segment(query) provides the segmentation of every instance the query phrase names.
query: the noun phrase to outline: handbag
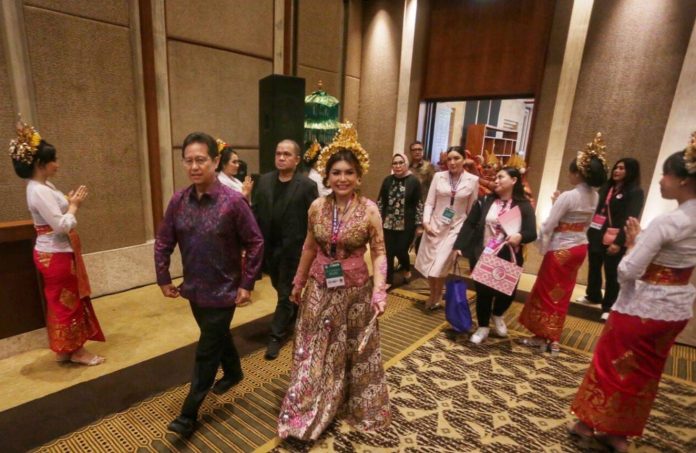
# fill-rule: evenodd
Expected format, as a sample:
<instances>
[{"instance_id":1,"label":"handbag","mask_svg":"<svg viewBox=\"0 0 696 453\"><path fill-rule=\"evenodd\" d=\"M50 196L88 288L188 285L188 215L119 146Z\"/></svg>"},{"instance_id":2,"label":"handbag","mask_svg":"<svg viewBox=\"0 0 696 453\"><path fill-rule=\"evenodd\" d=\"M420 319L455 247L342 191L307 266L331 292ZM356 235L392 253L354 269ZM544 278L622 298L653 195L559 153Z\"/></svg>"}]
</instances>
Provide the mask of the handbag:
<instances>
[{"instance_id":1,"label":"handbag","mask_svg":"<svg viewBox=\"0 0 696 453\"><path fill-rule=\"evenodd\" d=\"M455 331L459 333L468 332L472 326L472 318L467 297L467 283L462 279L457 277L449 279L446 283L445 298L445 311L446 319ZM458 276L458 264L455 258L454 270L454 274Z\"/></svg>"},{"instance_id":2,"label":"handbag","mask_svg":"<svg viewBox=\"0 0 696 453\"><path fill-rule=\"evenodd\" d=\"M602 237L602 244L606 246L612 245L616 239L621 229L612 227L607 227ZM610 201L613 190L613 187L608 193L606 204L609 225L612 225L610 206Z\"/></svg>"},{"instance_id":3,"label":"handbag","mask_svg":"<svg viewBox=\"0 0 696 453\"><path fill-rule=\"evenodd\" d=\"M513 261L507 261L497 256L504 243L489 254L482 254L479 259L471 275L474 281L480 283L509 296L513 294L521 276L523 268L517 265L515 253L511 246L509 245L512 258Z\"/></svg>"}]
</instances>

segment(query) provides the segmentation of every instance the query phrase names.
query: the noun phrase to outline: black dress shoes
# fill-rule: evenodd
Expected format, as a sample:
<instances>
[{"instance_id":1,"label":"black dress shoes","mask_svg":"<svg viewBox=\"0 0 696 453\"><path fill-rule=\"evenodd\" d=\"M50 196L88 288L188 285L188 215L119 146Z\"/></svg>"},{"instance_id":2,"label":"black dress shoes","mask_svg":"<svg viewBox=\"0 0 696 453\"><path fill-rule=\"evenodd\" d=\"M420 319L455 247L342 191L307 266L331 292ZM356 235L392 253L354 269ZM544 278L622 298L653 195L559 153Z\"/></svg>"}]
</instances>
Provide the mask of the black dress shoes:
<instances>
[{"instance_id":1,"label":"black dress shoes","mask_svg":"<svg viewBox=\"0 0 696 453\"><path fill-rule=\"evenodd\" d=\"M275 339L271 339L268 344L266 352L264 356L265 360L274 360L278 357L280 349L282 345L280 340Z\"/></svg>"},{"instance_id":2,"label":"black dress shoes","mask_svg":"<svg viewBox=\"0 0 696 453\"><path fill-rule=\"evenodd\" d=\"M241 375L230 377L225 376L216 382L212 388L212 392L217 395L221 395L225 393L238 383L242 381L243 377L243 374L239 374Z\"/></svg>"},{"instance_id":3,"label":"black dress shoes","mask_svg":"<svg viewBox=\"0 0 696 453\"><path fill-rule=\"evenodd\" d=\"M168 424L167 429L178 434L182 437L186 438L190 437L197 428L197 424L196 420L181 415Z\"/></svg>"}]
</instances>

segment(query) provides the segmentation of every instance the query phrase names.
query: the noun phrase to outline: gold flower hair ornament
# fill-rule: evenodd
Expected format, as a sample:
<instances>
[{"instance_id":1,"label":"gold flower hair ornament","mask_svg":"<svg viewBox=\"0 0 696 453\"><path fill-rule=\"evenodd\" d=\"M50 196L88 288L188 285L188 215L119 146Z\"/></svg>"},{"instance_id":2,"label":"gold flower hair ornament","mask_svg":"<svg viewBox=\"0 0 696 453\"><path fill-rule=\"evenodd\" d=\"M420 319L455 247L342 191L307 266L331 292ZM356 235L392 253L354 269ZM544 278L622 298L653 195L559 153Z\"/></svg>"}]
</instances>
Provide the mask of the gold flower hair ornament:
<instances>
[{"instance_id":1,"label":"gold flower hair ornament","mask_svg":"<svg viewBox=\"0 0 696 453\"><path fill-rule=\"evenodd\" d=\"M330 157L342 149L346 149L352 152L359 162L363 176L369 171L369 154L362 147L358 141L357 132L352 123L348 121L339 125L339 130L336 134L332 142L322 150L319 156L317 166L320 173L326 177L326 166Z\"/></svg>"},{"instance_id":2,"label":"gold flower hair ornament","mask_svg":"<svg viewBox=\"0 0 696 453\"><path fill-rule=\"evenodd\" d=\"M224 148L229 146L228 144L221 139L217 138L219 139L216 139L218 153L221 153Z\"/></svg>"},{"instance_id":3,"label":"gold flower hair ornament","mask_svg":"<svg viewBox=\"0 0 696 453\"><path fill-rule=\"evenodd\" d=\"M307 162L312 162L317 156L320 152L321 150L321 146L315 138L310 146L305 153L303 158Z\"/></svg>"},{"instance_id":4,"label":"gold flower hair ornament","mask_svg":"<svg viewBox=\"0 0 696 453\"><path fill-rule=\"evenodd\" d=\"M518 155L520 154L514 153L508 160L505 164L505 166L510 167L516 168L518 170L523 174L526 168L526 163L523 158Z\"/></svg>"},{"instance_id":5,"label":"gold flower hair ornament","mask_svg":"<svg viewBox=\"0 0 696 453\"><path fill-rule=\"evenodd\" d=\"M580 172L583 176L587 176L587 172L592 158L594 157L600 160L606 172L607 166L605 154L606 154L606 147L601 132L597 132L592 142L587 144L586 149L577 153L576 164Z\"/></svg>"},{"instance_id":6,"label":"gold flower hair ornament","mask_svg":"<svg viewBox=\"0 0 696 453\"><path fill-rule=\"evenodd\" d=\"M691 175L696 174L696 144L692 142L684 151L684 157L685 165L687 172Z\"/></svg>"},{"instance_id":7,"label":"gold flower hair ornament","mask_svg":"<svg viewBox=\"0 0 696 453\"><path fill-rule=\"evenodd\" d=\"M32 126L22 121L20 113L16 126L17 137L10 141L9 152L11 158L16 161L31 165L38 147L41 141L41 137L37 130Z\"/></svg>"}]
</instances>

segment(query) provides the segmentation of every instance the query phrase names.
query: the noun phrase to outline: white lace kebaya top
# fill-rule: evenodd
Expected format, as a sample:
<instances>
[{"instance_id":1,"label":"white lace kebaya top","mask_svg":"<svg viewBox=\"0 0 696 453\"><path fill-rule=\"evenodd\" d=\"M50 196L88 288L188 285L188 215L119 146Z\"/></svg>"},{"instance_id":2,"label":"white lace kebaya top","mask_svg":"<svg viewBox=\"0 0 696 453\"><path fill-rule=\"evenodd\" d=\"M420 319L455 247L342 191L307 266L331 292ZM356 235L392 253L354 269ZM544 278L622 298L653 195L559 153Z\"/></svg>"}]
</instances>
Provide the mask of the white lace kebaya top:
<instances>
[{"instance_id":1,"label":"white lace kebaya top","mask_svg":"<svg viewBox=\"0 0 696 453\"><path fill-rule=\"evenodd\" d=\"M328 195L332 193L331 189L326 187L323 183L323 179L320 173L315 169L311 168L307 176L317 184L319 196L322 197Z\"/></svg>"},{"instance_id":2,"label":"white lace kebaya top","mask_svg":"<svg viewBox=\"0 0 696 453\"><path fill-rule=\"evenodd\" d=\"M48 225L53 229L52 233L37 236L35 247L36 251L56 253L73 251L69 239L68 234L77 224L76 216L67 213L69 206L66 196L48 181L44 184L30 179L27 185L26 194L28 207L35 225Z\"/></svg>"},{"instance_id":3,"label":"white lace kebaya top","mask_svg":"<svg viewBox=\"0 0 696 453\"><path fill-rule=\"evenodd\" d=\"M588 243L586 232L589 226L597 205L599 196L596 190L584 183L576 185L571 191L563 192L554 203L548 218L543 222L539 236L540 240L539 247L542 254L551 251L565 249ZM560 223L571 224L587 224L583 231L572 231L554 232Z\"/></svg>"},{"instance_id":4,"label":"white lace kebaya top","mask_svg":"<svg viewBox=\"0 0 696 453\"><path fill-rule=\"evenodd\" d=\"M691 318L693 304L696 297L696 289L692 284L682 285L656 285L640 280L651 263L674 268L687 268L696 266L696 200L691 200L683 203L675 210L657 217L639 235L635 245L622 260L618 268L618 280L622 287L612 310L627 314L655 320L677 321Z\"/></svg>"},{"instance_id":5,"label":"white lace kebaya top","mask_svg":"<svg viewBox=\"0 0 696 453\"><path fill-rule=\"evenodd\" d=\"M224 172L220 171L218 174L218 180L224 185L240 193L243 193L243 183L236 178L227 176Z\"/></svg>"}]
</instances>

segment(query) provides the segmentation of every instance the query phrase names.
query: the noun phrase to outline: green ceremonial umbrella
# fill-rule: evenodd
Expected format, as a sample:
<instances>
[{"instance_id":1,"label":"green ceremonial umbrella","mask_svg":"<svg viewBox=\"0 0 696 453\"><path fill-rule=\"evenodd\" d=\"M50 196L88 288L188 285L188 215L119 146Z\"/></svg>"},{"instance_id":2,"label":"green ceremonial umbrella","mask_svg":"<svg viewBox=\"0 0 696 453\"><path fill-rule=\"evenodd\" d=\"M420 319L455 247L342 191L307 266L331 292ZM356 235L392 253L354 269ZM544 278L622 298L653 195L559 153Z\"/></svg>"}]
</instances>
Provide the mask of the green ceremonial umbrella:
<instances>
[{"instance_id":1,"label":"green ceremonial umbrella","mask_svg":"<svg viewBox=\"0 0 696 453\"><path fill-rule=\"evenodd\" d=\"M318 142L326 144L331 142L339 127L339 100L323 91L321 81L318 85L318 90L305 97L305 102L304 137L305 143L311 143L315 138Z\"/></svg>"}]
</instances>

